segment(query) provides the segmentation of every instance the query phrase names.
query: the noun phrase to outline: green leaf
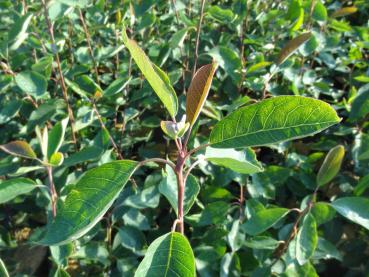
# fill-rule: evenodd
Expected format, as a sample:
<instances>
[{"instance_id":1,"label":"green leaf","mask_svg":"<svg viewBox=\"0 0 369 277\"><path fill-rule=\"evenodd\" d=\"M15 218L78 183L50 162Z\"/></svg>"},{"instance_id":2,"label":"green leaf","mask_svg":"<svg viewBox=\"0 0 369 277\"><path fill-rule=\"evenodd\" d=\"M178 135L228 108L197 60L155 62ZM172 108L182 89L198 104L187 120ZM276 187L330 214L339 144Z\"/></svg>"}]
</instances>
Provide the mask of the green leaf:
<instances>
[{"instance_id":1,"label":"green leaf","mask_svg":"<svg viewBox=\"0 0 369 277\"><path fill-rule=\"evenodd\" d=\"M335 210L327 203L323 202L318 202L314 204L311 210L311 212L315 219L318 226L327 222L328 222L334 218L336 214Z\"/></svg>"},{"instance_id":2,"label":"green leaf","mask_svg":"<svg viewBox=\"0 0 369 277\"><path fill-rule=\"evenodd\" d=\"M23 16L16 20L14 24L11 28L8 35L8 43L10 50L17 50L22 43L28 38L27 30L33 16L34 15L30 13Z\"/></svg>"},{"instance_id":3,"label":"green leaf","mask_svg":"<svg viewBox=\"0 0 369 277\"><path fill-rule=\"evenodd\" d=\"M6 102L4 101L0 107L0 124L4 124L8 122L14 117L15 117L22 106L22 101L16 100L12 100L8 102Z\"/></svg>"},{"instance_id":4,"label":"green leaf","mask_svg":"<svg viewBox=\"0 0 369 277\"><path fill-rule=\"evenodd\" d=\"M144 258L135 273L135 277L168 276L181 276L192 277L196 276L195 271L195 258L191 247L187 239L179 233L175 232L171 232L158 238L150 245Z\"/></svg>"},{"instance_id":5,"label":"green leaf","mask_svg":"<svg viewBox=\"0 0 369 277\"><path fill-rule=\"evenodd\" d=\"M128 49L139 68L153 89L169 112L169 113L173 119L177 113L178 109L178 100L174 90L170 85L163 80L154 68L151 62L142 49L138 45L135 41L128 38L124 27L122 33L123 37L123 41L125 45Z\"/></svg>"},{"instance_id":6,"label":"green leaf","mask_svg":"<svg viewBox=\"0 0 369 277\"><path fill-rule=\"evenodd\" d=\"M233 148L240 147L261 146L294 139L316 134L334 124L340 122L340 118L336 114L335 110L326 103L322 101L299 96L278 96L273 98L267 99L255 104L240 108L217 123L213 129L210 136L210 142L213 148Z\"/></svg>"},{"instance_id":7,"label":"green leaf","mask_svg":"<svg viewBox=\"0 0 369 277\"><path fill-rule=\"evenodd\" d=\"M47 81L45 77L38 73L34 71L25 71L16 75L15 80L16 83L21 90L26 93L36 98L42 97L46 92L47 88Z\"/></svg>"},{"instance_id":8,"label":"green leaf","mask_svg":"<svg viewBox=\"0 0 369 277\"><path fill-rule=\"evenodd\" d=\"M130 177L136 169L137 162L128 160L121 160L108 163L88 171L83 176L69 193L66 198L62 206L57 212L56 218L47 226L46 233L42 240L36 243L46 245L59 245L68 243L81 237L85 234L100 220L116 199Z\"/></svg>"},{"instance_id":9,"label":"green leaf","mask_svg":"<svg viewBox=\"0 0 369 277\"><path fill-rule=\"evenodd\" d=\"M3 203L7 202L11 200L20 195L25 194L30 192L37 187L36 183L33 180L25 178L17 178L15 179L11 179L4 181L3 180L0 184L0 204Z\"/></svg>"},{"instance_id":10,"label":"green leaf","mask_svg":"<svg viewBox=\"0 0 369 277\"><path fill-rule=\"evenodd\" d=\"M352 221L364 227L369 230L369 199L361 197L343 197L345 198L340 198L332 202L331 205L335 210L343 216Z\"/></svg>"},{"instance_id":11,"label":"green leaf","mask_svg":"<svg viewBox=\"0 0 369 277\"><path fill-rule=\"evenodd\" d=\"M308 32L300 35L291 40L282 48L278 57L276 63L278 66L288 59L290 56L298 50L298 48L310 39L312 34L309 32Z\"/></svg>"},{"instance_id":12,"label":"green leaf","mask_svg":"<svg viewBox=\"0 0 369 277\"><path fill-rule=\"evenodd\" d=\"M209 92L214 74L217 68L217 65L214 61L212 64L208 64L203 66L199 69L197 71L194 76L192 80L186 96L186 110L187 122L189 122L191 126L193 126L199 115L203 107Z\"/></svg>"},{"instance_id":13,"label":"green leaf","mask_svg":"<svg viewBox=\"0 0 369 277\"><path fill-rule=\"evenodd\" d=\"M369 84L366 84L359 89L357 94L352 102L351 107L350 115L349 116L351 120L357 120L362 118L366 116L369 112Z\"/></svg>"},{"instance_id":14,"label":"green leaf","mask_svg":"<svg viewBox=\"0 0 369 277\"><path fill-rule=\"evenodd\" d=\"M220 7L216 5L212 5L208 10L209 15L216 20L222 23L226 23L227 24L231 23L235 18L235 16L232 10L228 9L220 8Z\"/></svg>"},{"instance_id":15,"label":"green leaf","mask_svg":"<svg viewBox=\"0 0 369 277\"><path fill-rule=\"evenodd\" d=\"M54 152L51 156L49 162L52 166L59 166L63 163L64 159L64 157L62 153L58 152Z\"/></svg>"},{"instance_id":16,"label":"green leaf","mask_svg":"<svg viewBox=\"0 0 369 277\"><path fill-rule=\"evenodd\" d=\"M361 178L360 179L357 185L355 186L354 191L355 196L359 196L362 195L369 186L369 174Z\"/></svg>"},{"instance_id":17,"label":"green leaf","mask_svg":"<svg viewBox=\"0 0 369 277\"><path fill-rule=\"evenodd\" d=\"M330 16L333 18L341 17L349 15L357 12L357 7L353 6L349 6L351 7L345 7L337 10Z\"/></svg>"},{"instance_id":18,"label":"green leaf","mask_svg":"<svg viewBox=\"0 0 369 277\"><path fill-rule=\"evenodd\" d=\"M327 10L324 5L320 0L317 0L315 4L315 5L312 16L315 20L322 22L326 21L328 16L327 15Z\"/></svg>"},{"instance_id":19,"label":"green leaf","mask_svg":"<svg viewBox=\"0 0 369 277\"><path fill-rule=\"evenodd\" d=\"M178 212L178 191L176 175L171 167L167 165L166 168L166 175L160 183L159 188L160 193L166 197L177 214ZM189 175L186 181L184 196L184 215L186 215L189 211L193 205L200 190L200 187L195 177L191 175Z\"/></svg>"},{"instance_id":20,"label":"green leaf","mask_svg":"<svg viewBox=\"0 0 369 277\"><path fill-rule=\"evenodd\" d=\"M24 141L15 141L2 145L0 145L0 149L6 152L11 155L18 156L25 158L32 159L36 159L37 157L36 155L28 143Z\"/></svg>"},{"instance_id":21,"label":"green leaf","mask_svg":"<svg viewBox=\"0 0 369 277\"><path fill-rule=\"evenodd\" d=\"M118 78L109 85L104 91L103 96L106 97L110 97L121 92L128 84L131 80L131 78L128 79L124 78Z\"/></svg>"},{"instance_id":22,"label":"green leaf","mask_svg":"<svg viewBox=\"0 0 369 277\"><path fill-rule=\"evenodd\" d=\"M120 244L125 248L130 250L137 255L142 256L144 255L146 246L146 242L144 234L141 231L134 227L130 226L124 226L120 228L119 227L119 231L114 240L113 249L117 247L118 244Z\"/></svg>"},{"instance_id":23,"label":"green leaf","mask_svg":"<svg viewBox=\"0 0 369 277\"><path fill-rule=\"evenodd\" d=\"M256 156L253 150L249 148L239 151L232 149L220 149L209 147L207 147L205 154L205 159L217 165L226 167L236 172L244 174L252 174L257 173L263 171L262 165L257 161Z\"/></svg>"},{"instance_id":24,"label":"green leaf","mask_svg":"<svg viewBox=\"0 0 369 277\"><path fill-rule=\"evenodd\" d=\"M7 271L6 267L1 258L0 259L0 276L5 277L9 277L8 271Z\"/></svg>"},{"instance_id":25,"label":"green leaf","mask_svg":"<svg viewBox=\"0 0 369 277\"><path fill-rule=\"evenodd\" d=\"M59 122L55 124L55 125L50 131L48 137L48 143L47 154L48 158L50 158L52 154L53 154L59 150L64 140L65 133L69 118L67 117Z\"/></svg>"},{"instance_id":26,"label":"green leaf","mask_svg":"<svg viewBox=\"0 0 369 277\"><path fill-rule=\"evenodd\" d=\"M296 257L300 265L304 265L312 256L317 246L318 241L317 226L314 216L309 212L304 218L296 239Z\"/></svg>"},{"instance_id":27,"label":"green leaf","mask_svg":"<svg viewBox=\"0 0 369 277\"><path fill-rule=\"evenodd\" d=\"M250 219L246 221L243 225L243 227L246 233L251 235L254 236L259 234L265 231L271 227L278 222L278 221L289 213L289 210L285 208L273 208L269 209L261 210L252 215Z\"/></svg>"},{"instance_id":28,"label":"green leaf","mask_svg":"<svg viewBox=\"0 0 369 277\"><path fill-rule=\"evenodd\" d=\"M183 45L183 42L189 30L193 29L191 28L183 28L172 35L171 39L169 40L169 44L170 48L174 49Z\"/></svg>"},{"instance_id":29,"label":"green leaf","mask_svg":"<svg viewBox=\"0 0 369 277\"><path fill-rule=\"evenodd\" d=\"M339 171L341 167L342 161L344 157L345 153L344 147L342 145L338 145L330 150L326 156L322 165L317 175L317 180L318 186L322 186L328 183L336 176Z\"/></svg>"},{"instance_id":30,"label":"green leaf","mask_svg":"<svg viewBox=\"0 0 369 277\"><path fill-rule=\"evenodd\" d=\"M53 56L46 56L42 58L37 62L38 63L32 65L32 71L34 71L41 74L47 79L49 79L52 71Z\"/></svg>"}]
</instances>

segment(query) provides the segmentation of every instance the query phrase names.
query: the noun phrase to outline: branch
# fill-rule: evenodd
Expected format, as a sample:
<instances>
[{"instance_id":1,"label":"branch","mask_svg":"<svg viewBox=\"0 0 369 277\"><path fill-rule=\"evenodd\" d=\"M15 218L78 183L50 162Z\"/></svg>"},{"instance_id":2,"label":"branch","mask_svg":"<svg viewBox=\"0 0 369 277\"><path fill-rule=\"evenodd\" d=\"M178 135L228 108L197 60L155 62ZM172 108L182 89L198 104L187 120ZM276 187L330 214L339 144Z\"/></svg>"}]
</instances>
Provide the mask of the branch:
<instances>
[{"instance_id":1,"label":"branch","mask_svg":"<svg viewBox=\"0 0 369 277\"><path fill-rule=\"evenodd\" d=\"M207 144L203 144L191 150L186 154L185 159L186 159L194 153L207 147L211 145L210 143L205 143Z\"/></svg>"},{"instance_id":2,"label":"branch","mask_svg":"<svg viewBox=\"0 0 369 277\"><path fill-rule=\"evenodd\" d=\"M49 32L52 45L52 50L55 56L56 61L57 65L57 71L58 69L60 83L63 95L63 97L67 107L68 115L71 125L72 135L72 139L75 146L77 149L77 142L75 128L75 121L72 110L69 103L67 91L61 67L60 59L59 56L57 48L56 50L56 45L54 35L53 25L50 20L48 14L47 5L46 0L41 0L42 5L44 10L44 15L46 23L48 27L48 32Z\"/></svg>"},{"instance_id":3,"label":"branch","mask_svg":"<svg viewBox=\"0 0 369 277\"><path fill-rule=\"evenodd\" d=\"M192 78L194 77L196 70L197 66L198 54L199 43L200 39L200 35L202 23L204 13L205 1L206 0L202 0L201 3L200 17L197 28L197 33L195 50L194 57L195 57L194 62L192 73Z\"/></svg>"}]
</instances>

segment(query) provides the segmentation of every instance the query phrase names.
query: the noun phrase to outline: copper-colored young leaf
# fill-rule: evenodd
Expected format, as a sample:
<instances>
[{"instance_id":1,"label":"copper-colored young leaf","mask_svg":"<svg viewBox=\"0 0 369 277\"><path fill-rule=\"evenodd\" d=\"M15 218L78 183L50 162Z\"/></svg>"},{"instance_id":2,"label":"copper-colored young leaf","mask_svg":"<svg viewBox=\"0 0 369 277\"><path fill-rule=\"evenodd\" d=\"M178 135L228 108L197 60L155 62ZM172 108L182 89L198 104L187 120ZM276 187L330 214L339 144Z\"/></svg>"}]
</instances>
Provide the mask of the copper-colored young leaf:
<instances>
[{"instance_id":1,"label":"copper-colored young leaf","mask_svg":"<svg viewBox=\"0 0 369 277\"><path fill-rule=\"evenodd\" d=\"M345 7L337 10L330 16L333 18L341 17L355 13L357 11L357 7L353 6L349 7Z\"/></svg>"},{"instance_id":2,"label":"copper-colored young leaf","mask_svg":"<svg viewBox=\"0 0 369 277\"><path fill-rule=\"evenodd\" d=\"M33 159L37 158L36 154L34 152L28 143L24 141L15 141L2 145L0 145L0 149L1 149L9 154L26 158Z\"/></svg>"},{"instance_id":3,"label":"copper-colored young leaf","mask_svg":"<svg viewBox=\"0 0 369 277\"><path fill-rule=\"evenodd\" d=\"M187 93L186 104L186 110L187 122L189 122L191 126L194 124L201 111L209 92L214 74L217 67L217 65L214 61L212 64L208 64L203 66L195 73L194 77L191 82L190 86Z\"/></svg>"},{"instance_id":4,"label":"copper-colored young leaf","mask_svg":"<svg viewBox=\"0 0 369 277\"><path fill-rule=\"evenodd\" d=\"M276 64L279 65L281 64L296 51L299 47L310 39L312 34L310 33L312 32L308 32L300 35L289 41L282 49L277 59Z\"/></svg>"}]
</instances>

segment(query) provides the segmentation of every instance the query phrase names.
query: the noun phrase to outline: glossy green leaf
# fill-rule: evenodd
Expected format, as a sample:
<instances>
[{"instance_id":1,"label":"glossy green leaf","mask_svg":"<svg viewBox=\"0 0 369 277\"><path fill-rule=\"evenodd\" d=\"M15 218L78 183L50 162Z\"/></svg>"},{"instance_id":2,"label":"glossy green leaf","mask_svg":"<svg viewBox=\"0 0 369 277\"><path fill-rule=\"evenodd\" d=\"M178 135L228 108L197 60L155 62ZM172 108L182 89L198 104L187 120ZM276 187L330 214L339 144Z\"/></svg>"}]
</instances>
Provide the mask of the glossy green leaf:
<instances>
[{"instance_id":1,"label":"glossy green leaf","mask_svg":"<svg viewBox=\"0 0 369 277\"><path fill-rule=\"evenodd\" d=\"M36 183L32 180L27 178L14 178L16 179L11 179L3 181L0 184L0 204L3 203L7 202L11 200L20 195L28 193L35 189L37 187Z\"/></svg>"},{"instance_id":2,"label":"glossy green leaf","mask_svg":"<svg viewBox=\"0 0 369 277\"><path fill-rule=\"evenodd\" d=\"M0 276L3 277L9 277L9 274L4 263L0 257Z\"/></svg>"},{"instance_id":3,"label":"glossy green leaf","mask_svg":"<svg viewBox=\"0 0 369 277\"><path fill-rule=\"evenodd\" d=\"M39 244L48 245L56 245L65 244L81 237L85 234L100 220L116 199L130 177L136 169L137 162L126 160L111 162L90 170L81 178L73 189L68 194L62 206L57 212L56 218L47 226L46 233Z\"/></svg>"},{"instance_id":4,"label":"glossy green leaf","mask_svg":"<svg viewBox=\"0 0 369 277\"><path fill-rule=\"evenodd\" d=\"M154 68L151 62L142 49L138 45L134 40L129 39L124 28L122 33L123 35L123 42L130 52L132 57L143 74L170 114L173 118L177 114L178 106L178 100L176 95L174 89L170 86L162 79Z\"/></svg>"},{"instance_id":5,"label":"glossy green leaf","mask_svg":"<svg viewBox=\"0 0 369 277\"><path fill-rule=\"evenodd\" d=\"M42 75L47 79L49 79L52 72L52 68L53 58L52 56L46 56L42 58L37 62L38 63L32 65L31 70L39 73Z\"/></svg>"},{"instance_id":6,"label":"glossy green leaf","mask_svg":"<svg viewBox=\"0 0 369 277\"><path fill-rule=\"evenodd\" d=\"M135 272L135 277L168 276L181 276L192 277L196 276L195 271L195 260L193 252L187 239L179 233L175 232L171 232L158 238L150 245L144 258Z\"/></svg>"},{"instance_id":7,"label":"glossy green leaf","mask_svg":"<svg viewBox=\"0 0 369 277\"><path fill-rule=\"evenodd\" d=\"M125 88L126 88L131 79L130 77L128 80L125 78L123 78L121 77L112 82L104 91L103 96L106 97L110 97L115 95L119 93Z\"/></svg>"},{"instance_id":8,"label":"glossy green leaf","mask_svg":"<svg viewBox=\"0 0 369 277\"><path fill-rule=\"evenodd\" d=\"M265 231L271 227L278 222L278 221L289 213L289 210L285 208L272 208L270 209L260 210L250 217L250 219L246 221L243 225L243 227L246 233L253 236L257 235Z\"/></svg>"},{"instance_id":9,"label":"glossy green leaf","mask_svg":"<svg viewBox=\"0 0 369 277\"><path fill-rule=\"evenodd\" d=\"M339 198L331 203L332 207L339 213L343 216L352 221L364 227L369 230L369 199L362 197L342 197L344 198Z\"/></svg>"},{"instance_id":10,"label":"glossy green leaf","mask_svg":"<svg viewBox=\"0 0 369 277\"><path fill-rule=\"evenodd\" d=\"M15 80L16 83L22 91L36 98L42 97L46 92L47 88L47 81L45 77L38 73L34 71L25 71L16 75Z\"/></svg>"},{"instance_id":11,"label":"glossy green leaf","mask_svg":"<svg viewBox=\"0 0 369 277\"><path fill-rule=\"evenodd\" d=\"M210 89L213 77L217 67L217 63L215 63L205 65L198 69L194 76L192 80L186 96L186 110L187 122L189 122L191 126L195 123L204 105Z\"/></svg>"},{"instance_id":12,"label":"glossy green leaf","mask_svg":"<svg viewBox=\"0 0 369 277\"><path fill-rule=\"evenodd\" d=\"M298 50L298 48L310 39L312 34L309 31L308 33L304 33L296 37L288 42L281 50L277 59L276 64L279 65L283 63L285 61L293 54Z\"/></svg>"},{"instance_id":13,"label":"glossy green leaf","mask_svg":"<svg viewBox=\"0 0 369 277\"><path fill-rule=\"evenodd\" d=\"M316 223L318 226L327 222L328 222L334 218L336 214L336 212L328 203L324 202L318 202L314 204L311 210L311 214L314 216Z\"/></svg>"},{"instance_id":14,"label":"glossy green leaf","mask_svg":"<svg viewBox=\"0 0 369 277\"><path fill-rule=\"evenodd\" d=\"M125 248L130 250L137 255L142 256L144 255L147 245L146 247L146 242L144 234L141 231L134 227L130 226L124 226L120 228L119 229L118 233L116 236L114 240L113 248L114 248L119 244L123 246Z\"/></svg>"},{"instance_id":15,"label":"glossy green leaf","mask_svg":"<svg viewBox=\"0 0 369 277\"><path fill-rule=\"evenodd\" d=\"M2 145L0 145L0 149L6 152L11 155L23 157L24 158L33 159L37 158L36 154L35 153L27 142L23 141L15 141Z\"/></svg>"},{"instance_id":16,"label":"glossy green leaf","mask_svg":"<svg viewBox=\"0 0 369 277\"><path fill-rule=\"evenodd\" d=\"M300 265L304 265L312 256L317 246L318 241L317 226L314 216L309 212L304 218L296 239L296 257Z\"/></svg>"},{"instance_id":17,"label":"glossy green leaf","mask_svg":"<svg viewBox=\"0 0 369 277\"><path fill-rule=\"evenodd\" d=\"M0 110L0 124L4 124L8 122L14 117L16 116L22 105L22 101L16 100L12 100L8 102L4 101L5 102L1 103Z\"/></svg>"},{"instance_id":18,"label":"glossy green leaf","mask_svg":"<svg viewBox=\"0 0 369 277\"><path fill-rule=\"evenodd\" d=\"M213 129L210 136L210 142L213 148L229 148L259 146L271 144L303 137L315 134L341 121L334 109L324 102L319 100L298 96L279 96L273 98L267 99L255 104L240 108L217 123Z\"/></svg>"},{"instance_id":19,"label":"glossy green leaf","mask_svg":"<svg viewBox=\"0 0 369 277\"><path fill-rule=\"evenodd\" d=\"M360 88L351 105L350 118L352 120L358 120L366 116L369 112L369 84L366 84Z\"/></svg>"},{"instance_id":20,"label":"glossy green leaf","mask_svg":"<svg viewBox=\"0 0 369 277\"><path fill-rule=\"evenodd\" d=\"M176 213L178 213L178 192L177 181L176 176L173 170L170 166L166 166L166 175L160 183L159 188L160 193L164 195L168 200ZM185 191L184 196L184 205L183 210L185 216L189 211L193 205L200 190L200 187L196 179L193 175L189 175L186 181Z\"/></svg>"},{"instance_id":21,"label":"glossy green leaf","mask_svg":"<svg viewBox=\"0 0 369 277\"><path fill-rule=\"evenodd\" d=\"M341 167L342 161L344 157L345 151L344 147L342 145L338 145L330 150L326 156L320 169L317 175L317 180L318 186L322 186L328 183L336 176L339 171Z\"/></svg>"},{"instance_id":22,"label":"glossy green leaf","mask_svg":"<svg viewBox=\"0 0 369 277\"><path fill-rule=\"evenodd\" d=\"M257 161L256 156L253 150L249 148L239 151L232 149L220 149L216 148L208 147L205 153L205 159L217 165L226 167L230 169L239 173L246 174L252 174L263 171L262 165Z\"/></svg>"},{"instance_id":23,"label":"glossy green leaf","mask_svg":"<svg viewBox=\"0 0 369 277\"><path fill-rule=\"evenodd\" d=\"M52 154L53 154L59 150L64 140L65 133L69 118L67 117L61 121L55 124L55 125L50 131L48 137L48 141L47 154L48 158L50 158Z\"/></svg>"}]
</instances>

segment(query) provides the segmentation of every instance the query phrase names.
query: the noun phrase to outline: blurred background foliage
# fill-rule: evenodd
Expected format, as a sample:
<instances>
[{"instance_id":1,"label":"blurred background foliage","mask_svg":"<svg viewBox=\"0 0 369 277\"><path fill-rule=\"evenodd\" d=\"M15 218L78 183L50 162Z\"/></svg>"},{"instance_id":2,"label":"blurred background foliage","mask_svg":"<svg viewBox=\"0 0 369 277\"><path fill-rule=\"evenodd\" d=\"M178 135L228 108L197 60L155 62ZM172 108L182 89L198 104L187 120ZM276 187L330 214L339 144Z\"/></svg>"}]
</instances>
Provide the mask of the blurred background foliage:
<instances>
[{"instance_id":1,"label":"blurred background foliage","mask_svg":"<svg viewBox=\"0 0 369 277\"><path fill-rule=\"evenodd\" d=\"M345 276L369 276L369 231L336 215L332 208L323 202L342 196L369 196L369 174L369 2L365 0L350 1L312 0L256 0L210 1L205 4L198 51L198 66L217 60L219 64L205 108L196 126L199 135L190 142L194 146L207 141L211 126L237 107L257 101L261 96L292 95L310 96L330 103L343 119L341 123L314 137L264 148L255 149L266 170L248 177L204 162L196 172L201 189L186 219L186 234L194 248L198 276ZM49 128L68 116L67 101L74 118L74 140L70 123L60 150L64 155L64 162L53 173L59 195L65 196L85 170L119 158L111 143L110 135L124 158L140 160L153 157L175 156L175 147L163 135L160 129L160 120L166 120L160 102L140 73L122 42L121 34L123 23L127 26L129 36L137 41L153 62L167 72L179 98L181 115L185 110L185 92L191 80L195 55L197 27L200 16L201 0L142 1L40 0L7 1L0 0L0 145L15 140L27 140L38 156L42 152L35 133L36 126ZM152 240L170 230L175 214L161 188L170 181L158 166L138 171L101 222L74 244L49 249L28 244L31 234L46 224L49 199L46 190L36 189L0 205L0 256L13 276L131 276ZM293 212L262 236L250 237L243 231L241 223L256 210L275 206L291 208L303 207L307 196L314 191L317 173L326 153L338 144L345 145L345 157L340 171L336 178L320 190L317 197L321 204L313 208L318 224L319 243L311 263L286 269L280 260L271 268L262 266L277 253L278 242L286 237L296 218ZM48 184L47 174L36 162L13 157L0 152L0 175L2 179L28 177L40 184ZM276 69L275 65L281 49L293 38L307 31L313 36ZM66 91L60 85L59 69L63 73Z\"/></svg>"}]
</instances>

